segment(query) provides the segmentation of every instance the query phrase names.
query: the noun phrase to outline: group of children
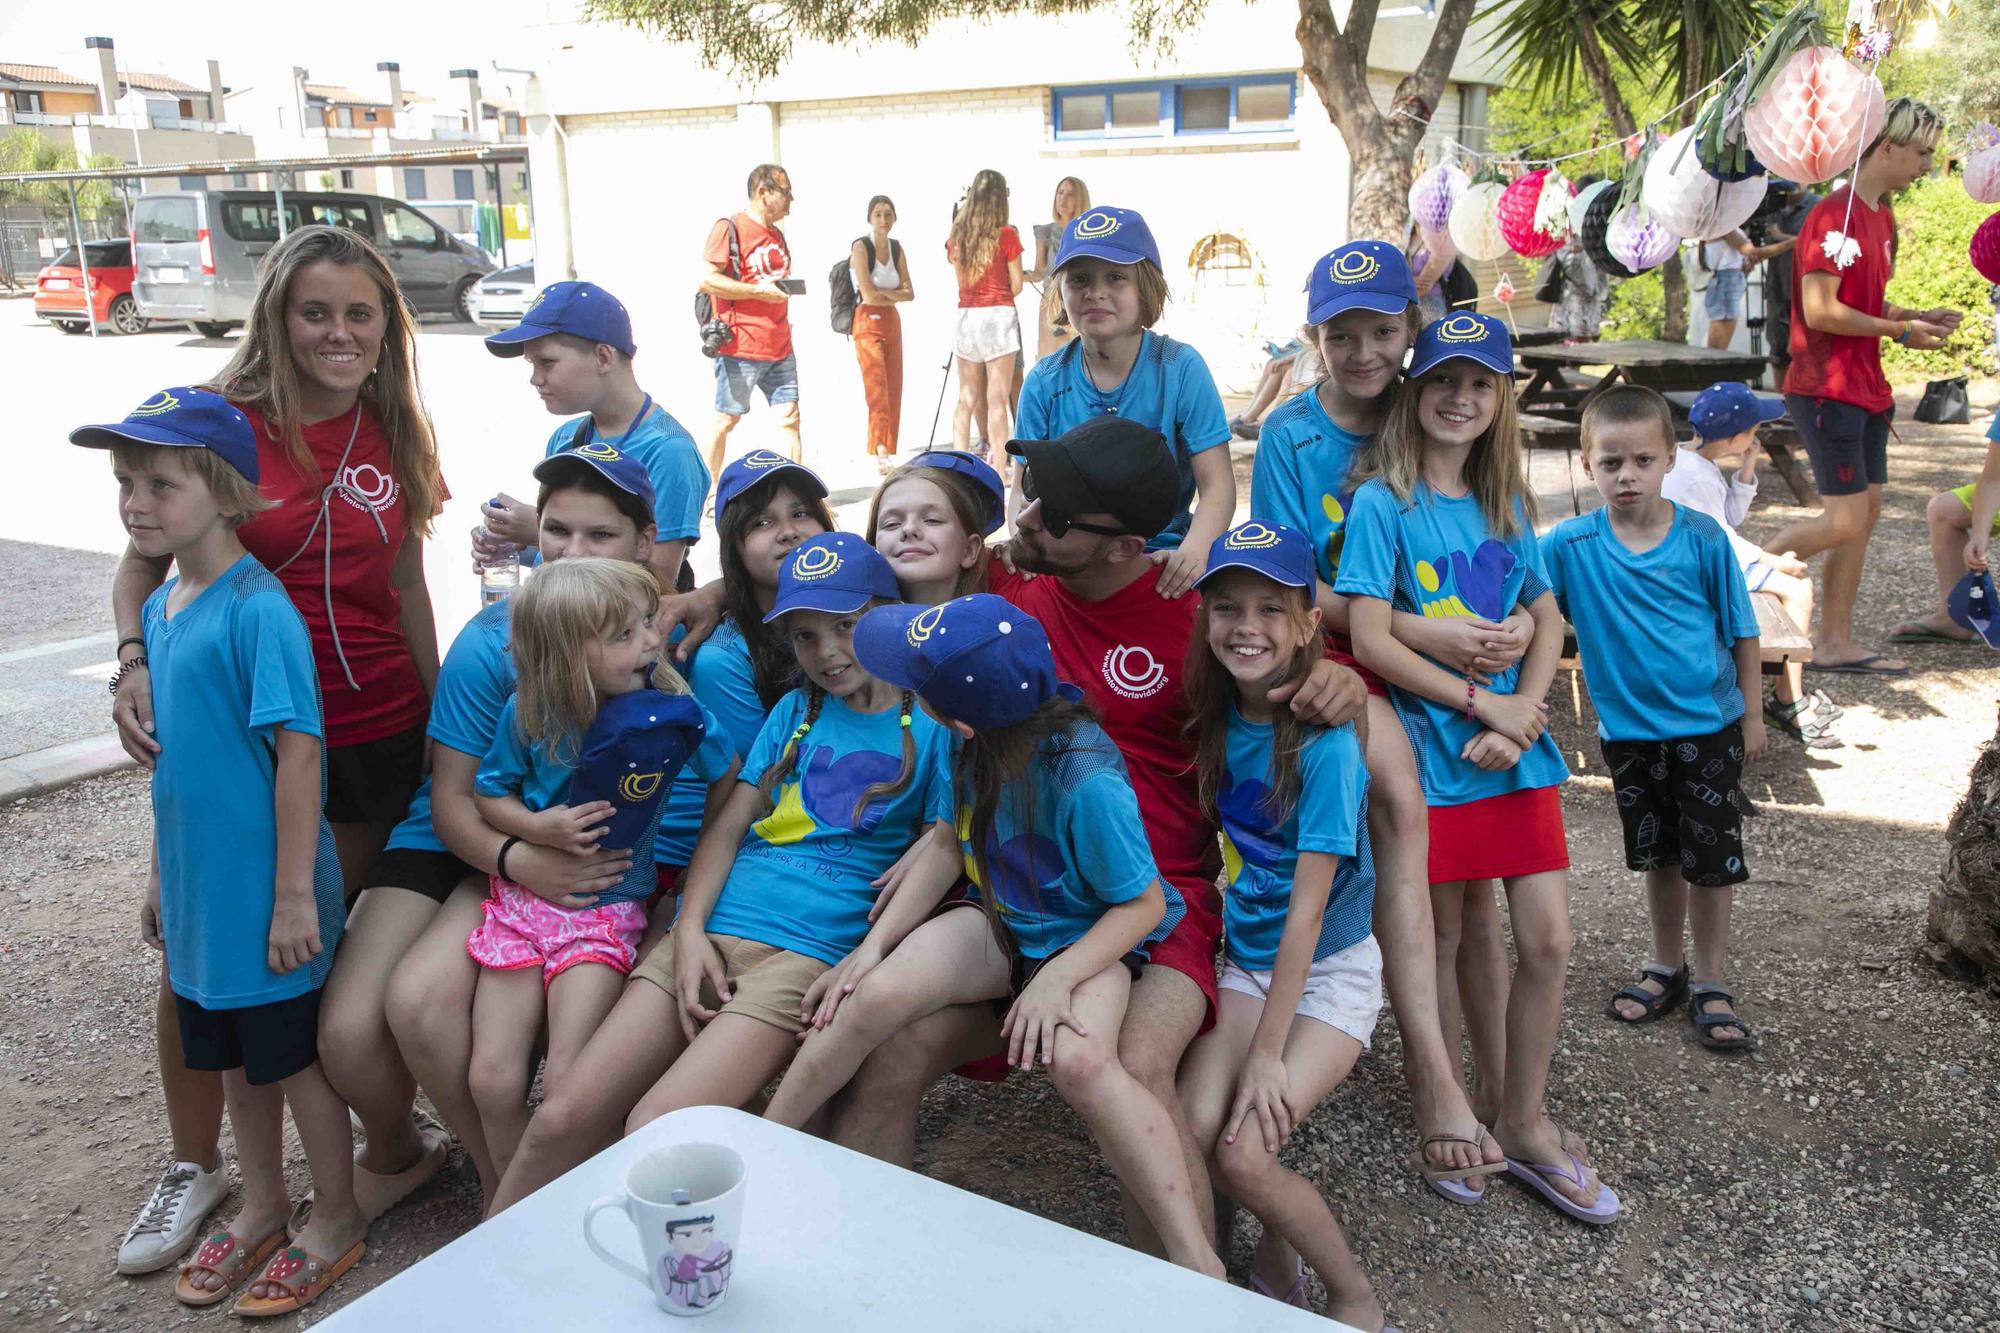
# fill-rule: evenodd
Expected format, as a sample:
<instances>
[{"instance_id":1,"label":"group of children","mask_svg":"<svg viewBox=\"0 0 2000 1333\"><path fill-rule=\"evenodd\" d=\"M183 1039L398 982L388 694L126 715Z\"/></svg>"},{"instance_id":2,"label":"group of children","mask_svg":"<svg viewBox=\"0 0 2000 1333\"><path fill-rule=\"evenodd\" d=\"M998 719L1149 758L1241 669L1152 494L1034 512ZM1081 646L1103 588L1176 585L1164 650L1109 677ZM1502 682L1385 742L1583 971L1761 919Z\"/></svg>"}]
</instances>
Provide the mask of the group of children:
<instances>
[{"instance_id":1,"label":"group of children","mask_svg":"<svg viewBox=\"0 0 2000 1333\"><path fill-rule=\"evenodd\" d=\"M1101 206L1072 221L1052 269L1077 338L1027 374L1011 481L970 453L918 453L884 479L864 534L838 532L814 472L761 449L731 463L714 485L721 584L667 604L678 621L713 606L720 624L669 647L659 616L694 539L708 478L689 438L637 391L624 308L591 283L558 283L492 350L524 355L551 410L618 396L623 437L567 423L550 440L536 505L496 497L487 526L548 563L466 630L505 642L511 699L470 738L440 688L432 735L480 753L477 814L502 840L482 919L462 946L480 970L470 1010L469 1082L491 1210L505 1208L630 1128L683 1105L758 1105L784 1124L818 1129L863 1065L939 1014L983 1015L1016 1070L1042 1065L1088 1127L1167 1258L1220 1277L1229 1237L1210 1226L1203 1174L1265 1224L1253 1286L1303 1305L1307 1267L1327 1285L1329 1313L1373 1330L1384 1315L1324 1196L1277 1152L1368 1048L1387 981L1409 1051L1473 1052L1473 1133L1434 1135L1412 1162L1444 1198L1476 1205L1503 1171L1573 1218L1601 1225L1621 1212L1578 1140L1543 1111L1570 953L1562 756L1549 734L1546 698L1573 624L1634 871L1646 876L1654 952L1609 1013L1641 1024L1684 1002L1702 1044L1730 1051L1755 1042L1723 982L1732 887L1746 879L1739 774L1765 746L1764 712L1811 745L1830 735L1820 697L1786 685L1760 710L1753 587L1809 597L1795 566L1734 538L1754 463L1723 485L1716 461L1747 450L1762 410L1741 386L1712 389L1694 411L1706 444L1681 450L1666 403L1641 388L1606 391L1583 414L1583 461L1607 503L1538 537L1514 416L1512 346L1503 324L1466 311L1421 326L1410 270L1396 246L1355 241L1314 266L1304 331L1328 372L1263 427L1247 521L1238 524L1221 399L1195 350L1153 331L1167 287L1143 217ZM355 1241L337 1256L287 1248L236 1304L240 1314L277 1313L307 1304L362 1253L344 1109L315 1062L316 997L341 934L342 906L318 799L318 708L304 623L232 531L260 502L250 425L217 393L177 387L72 441L111 449L131 539L179 570L146 607L145 633L162 749L154 780L158 916L190 1067L223 1069L245 1186L244 1212L182 1266L182 1301L221 1302L285 1244L280 1098L290 1100L315 1180L314 1219L346 1221ZM1216 886L1165 874L1136 788L1162 779L1117 710L1134 704L1182 731L1212 859L1219 829L1221 949L1207 936L1208 1017L1165 1091L1135 1077L1119 1038L1139 978L1214 905ZM1125 559L1156 563L1158 598L1194 608L1183 662L1114 648L1098 681L1022 602L1016 569L1062 580ZM546 895L508 877L524 845L578 855L629 851L631 869L598 895ZM1276 704L1330 656L1367 685L1366 727ZM1381 923L1426 898L1436 938L1414 965ZM1510 976L1492 881L1505 892L1515 939ZM1105 481L1109 452L1139 460L1127 487ZM540 1045L544 1100L527 1104Z\"/></svg>"}]
</instances>

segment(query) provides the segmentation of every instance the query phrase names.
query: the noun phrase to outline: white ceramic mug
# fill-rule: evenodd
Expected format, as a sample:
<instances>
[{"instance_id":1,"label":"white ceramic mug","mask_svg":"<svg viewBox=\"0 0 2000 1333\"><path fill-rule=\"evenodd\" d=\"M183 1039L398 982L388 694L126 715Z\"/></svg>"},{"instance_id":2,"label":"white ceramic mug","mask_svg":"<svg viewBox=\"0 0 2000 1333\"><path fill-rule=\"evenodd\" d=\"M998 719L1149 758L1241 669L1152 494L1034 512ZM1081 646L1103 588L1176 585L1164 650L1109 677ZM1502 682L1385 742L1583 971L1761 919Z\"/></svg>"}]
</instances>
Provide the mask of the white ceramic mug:
<instances>
[{"instance_id":1,"label":"white ceramic mug","mask_svg":"<svg viewBox=\"0 0 2000 1333\"><path fill-rule=\"evenodd\" d=\"M745 1188L745 1166L739 1154L724 1145L687 1142L657 1150L637 1160L627 1171L624 1191L597 1199L586 1210L583 1221L586 1242L602 1261L649 1287L661 1309L675 1316L700 1316L720 1306L727 1295L736 1259ZM637 1231L645 1264L644 1269L608 1251L592 1232L595 1215L607 1209L622 1209Z\"/></svg>"}]
</instances>

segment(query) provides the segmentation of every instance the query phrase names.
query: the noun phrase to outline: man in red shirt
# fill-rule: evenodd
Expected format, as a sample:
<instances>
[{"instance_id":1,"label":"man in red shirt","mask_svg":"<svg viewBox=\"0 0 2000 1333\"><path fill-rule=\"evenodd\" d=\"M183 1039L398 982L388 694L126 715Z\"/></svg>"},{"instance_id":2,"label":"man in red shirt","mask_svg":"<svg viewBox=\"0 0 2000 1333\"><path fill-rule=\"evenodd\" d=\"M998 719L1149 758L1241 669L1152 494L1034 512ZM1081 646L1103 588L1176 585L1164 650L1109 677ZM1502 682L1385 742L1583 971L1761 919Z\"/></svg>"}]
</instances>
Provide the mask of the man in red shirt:
<instances>
[{"instance_id":1,"label":"man in red shirt","mask_svg":"<svg viewBox=\"0 0 2000 1333\"><path fill-rule=\"evenodd\" d=\"M775 225L788 215L794 198L787 171L769 163L755 167L749 177L746 209L716 223L707 240L699 286L713 301L715 318L729 325L732 334L715 355L716 413L707 448L710 475L721 475L727 438L749 409L753 390L761 390L779 417L779 428L793 461L802 461L797 373L788 309L791 257L786 239Z\"/></svg>"},{"instance_id":2,"label":"man in red shirt","mask_svg":"<svg viewBox=\"0 0 2000 1333\"><path fill-rule=\"evenodd\" d=\"M1901 676L1907 664L1867 650L1855 642L1851 617L1868 543L1881 509L1893 397L1879 362L1882 338L1917 348L1935 348L1947 340L1963 316L1944 307L1920 311L1893 306L1884 297L1893 271L1895 228L1888 198L1929 172L1942 121L1934 110L1905 97L1889 101L1881 133L1863 155L1850 187L1835 191L1809 213L1799 233L1794 258L1790 360L1783 385L1787 408L1807 449L1823 504L1822 514L1781 531L1766 548L1806 558L1827 551L1811 670Z\"/></svg>"}]
</instances>

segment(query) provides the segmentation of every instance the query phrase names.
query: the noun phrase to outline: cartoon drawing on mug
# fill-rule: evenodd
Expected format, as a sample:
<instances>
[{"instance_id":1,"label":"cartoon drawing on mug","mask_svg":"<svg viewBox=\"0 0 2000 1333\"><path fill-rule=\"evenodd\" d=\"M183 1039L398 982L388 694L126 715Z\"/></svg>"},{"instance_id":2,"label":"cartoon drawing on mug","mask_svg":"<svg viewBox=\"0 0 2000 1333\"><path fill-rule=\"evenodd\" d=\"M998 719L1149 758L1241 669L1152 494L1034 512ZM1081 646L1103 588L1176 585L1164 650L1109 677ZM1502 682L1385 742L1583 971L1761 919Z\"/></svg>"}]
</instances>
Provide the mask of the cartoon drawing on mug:
<instances>
[{"instance_id":1,"label":"cartoon drawing on mug","mask_svg":"<svg viewBox=\"0 0 2000 1333\"><path fill-rule=\"evenodd\" d=\"M727 1289L732 1261L732 1251L716 1239L713 1214L674 1220L666 1224L667 1253L661 1257L659 1266L660 1288L669 1303L687 1309L701 1309L720 1301Z\"/></svg>"}]
</instances>

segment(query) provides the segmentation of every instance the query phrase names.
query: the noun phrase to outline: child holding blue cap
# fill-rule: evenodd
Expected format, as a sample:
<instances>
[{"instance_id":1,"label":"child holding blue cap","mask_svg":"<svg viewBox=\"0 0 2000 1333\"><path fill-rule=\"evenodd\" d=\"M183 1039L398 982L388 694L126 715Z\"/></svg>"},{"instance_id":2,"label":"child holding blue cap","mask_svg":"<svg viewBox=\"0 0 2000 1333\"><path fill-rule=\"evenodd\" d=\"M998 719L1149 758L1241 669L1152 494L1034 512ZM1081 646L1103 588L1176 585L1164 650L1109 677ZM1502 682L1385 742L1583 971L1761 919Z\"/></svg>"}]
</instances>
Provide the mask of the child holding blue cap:
<instances>
[{"instance_id":1,"label":"child holding blue cap","mask_svg":"<svg viewBox=\"0 0 2000 1333\"><path fill-rule=\"evenodd\" d=\"M1148 535L1148 549L1166 568L1157 586L1162 598L1180 597L1199 576L1208 547L1228 525L1236 504L1234 476L1226 447L1231 435L1219 393L1201 356L1190 346L1152 331L1169 297L1157 247L1145 220L1134 210L1099 205L1081 214L1067 226L1051 272L1077 338L1035 365L1024 380L1015 427L1019 439L1049 441L1097 416L1116 415L1159 430L1172 450L1180 476L1180 496L1175 515L1163 531Z\"/></svg>"},{"instance_id":2,"label":"child holding blue cap","mask_svg":"<svg viewBox=\"0 0 2000 1333\"><path fill-rule=\"evenodd\" d=\"M1193 1043L1183 1068L1180 1091L1196 1141L1205 1148L1218 1187L1261 1219L1265 1232L1249 1276L1254 1290L1303 1305L1307 1263L1328 1286L1328 1315L1368 1329L1381 1327L1382 1309L1319 1189L1280 1162L1278 1153L1296 1128L1343 1082L1371 1040L1382 999L1382 954L1370 930L1375 886L1367 827L1368 777L1355 724L1321 728L1268 701L1269 691L1310 671L1321 651L1313 553L1302 532L1253 520L1231 529L1211 549L1185 675L1204 808L1223 830L1225 955L1216 1025Z\"/></svg>"},{"instance_id":3,"label":"child holding blue cap","mask_svg":"<svg viewBox=\"0 0 2000 1333\"><path fill-rule=\"evenodd\" d=\"M1117 1054L1120 1022L1148 943L1164 937L1185 909L1155 868L1124 762L1076 687L1058 683L1048 641L1039 623L1002 598L982 593L931 607L882 607L867 614L855 636L856 655L877 677L918 693L926 713L945 721L960 743L954 781L958 837L937 864L906 880L867 937L806 996L814 1028L767 1111L771 1119L797 1127L820 1108L873 1050L909 1024L950 1006L992 1001L1011 1066L1046 1065L1059 1092L1084 1118L1116 1174L1137 1199L1174 1262L1220 1278L1224 1269L1198 1220L1176 1134L1164 1106L1126 1071ZM972 895L932 917L961 861L972 879Z\"/></svg>"},{"instance_id":4,"label":"child holding blue cap","mask_svg":"<svg viewBox=\"0 0 2000 1333\"><path fill-rule=\"evenodd\" d=\"M1407 379L1374 450L1374 475L1356 493L1335 588L1346 596L1357 655L1388 683L1397 712L1411 738L1429 809L1429 861L1442 1027L1449 1047L1456 1047L1461 1015L1457 982L1460 933L1485 944L1466 963L1478 986L1463 1003L1484 1088L1498 1083L1496 1137L1505 1152L1509 1172L1572 1218L1599 1225L1618 1217L1618 1200L1587 1165L1581 1144L1563 1134L1545 1112L1544 1093L1558 1028L1570 942L1566 844L1558 789L1569 773L1546 728L1546 698L1562 648L1563 626L1541 564L1512 394L1513 352L1504 324L1467 311L1436 322L1419 335ZM1535 636L1522 662L1481 678L1414 649L1399 638L1395 611L1433 617L1478 616L1495 623L1520 605L1535 618ZM1510 988L1507 979L1490 879L1503 881L1519 960Z\"/></svg>"},{"instance_id":5,"label":"child holding blue cap","mask_svg":"<svg viewBox=\"0 0 2000 1333\"><path fill-rule=\"evenodd\" d=\"M118 423L77 428L70 442L111 451L122 523L141 558L173 562L177 574L148 597L142 610L143 654L120 665L120 677L139 666L150 671L158 754L153 770L154 849L141 937L165 954L186 1068L220 1072L244 1186L241 1208L182 1265L174 1294L186 1306L215 1306L255 1276L234 1312L269 1316L303 1308L362 1256L367 1222L355 1200L347 1109L323 1072L316 1041L320 1001L346 915L331 829L323 816L323 727L311 641L306 625L276 577L245 550L236 529L270 504L258 495L258 443L247 416L215 392L178 386L156 394ZM310 1164L319 1206L287 1249L287 1197L281 1133L287 1100Z\"/></svg>"},{"instance_id":6,"label":"child holding blue cap","mask_svg":"<svg viewBox=\"0 0 2000 1333\"><path fill-rule=\"evenodd\" d=\"M876 490L865 536L891 562L905 601L929 606L986 589L988 553L985 542L1004 522L1005 487L997 471L974 453L955 450L923 451L893 471Z\"/></svg>"},{"instance_id":7,"label":"child holding blue cap","mask_svg":"<svg viewBox=\"0 0 2000 1333\"><path fill-rule=\"evenodd\" d=\"M721 811L708 823L683 881L680 914L672 930L633 971L634 980L577 1062L566 1085L555 1087L530 1125L493 1206L503 1208L595 1152L622 1122L633 1128L681 1106L745 1104L785 1067L796 1047L807 988L866 936L878 878L929 832L947 850L951 815L950 734L917 708L912 694L865 671L853 649L854 626L867 609L899 598L889 563L858 536L828 532L800 544L786 560L767 620L781 625L806 681L772 708ZM939 851L940 878L949 879L956 861Z\"/></svg>"}]
</instances>

